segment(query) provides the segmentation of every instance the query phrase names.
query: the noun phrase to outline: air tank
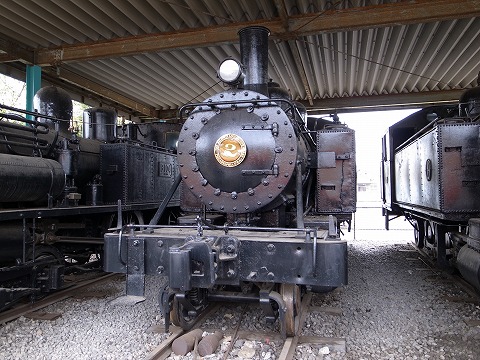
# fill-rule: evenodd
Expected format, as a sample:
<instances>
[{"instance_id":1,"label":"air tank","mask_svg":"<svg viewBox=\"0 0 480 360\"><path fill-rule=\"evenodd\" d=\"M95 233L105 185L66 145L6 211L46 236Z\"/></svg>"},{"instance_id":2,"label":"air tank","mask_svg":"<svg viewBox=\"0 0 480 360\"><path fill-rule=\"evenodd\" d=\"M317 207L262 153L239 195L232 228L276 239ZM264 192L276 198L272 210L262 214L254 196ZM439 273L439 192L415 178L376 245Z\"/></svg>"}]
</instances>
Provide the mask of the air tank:
<instances>
[{"instance_id":1,"label":"air tank","mask_svg":"<svg viewBox=\"0 0 480 360\"><path fill-rule=\"evenodd\" d=\"M35 157L29 157L16 155L0 154L0 182L2 185L2 190L0 193L0 203L17 202L34 202L46 200L48 194L54 198L61 194L65 185L65 174L59 162L50 159Z\"/></svg>"},{"instance_id":2,"label":"air tank","mask_svg":"<svg viewBox=\"0 0 480 360\"><path fill-rule=\"evenodd\" d=\"M83 115L83 138L94 139L106 142L111 142L116 139L117 131L116 127L117 115L114 110L96 107L84 110Z\"/></svg>"},{"instance_id":3,"label":"air tank","mask_svg":"<svg viewBox=\"0 0 480 360\"><path fill-rule=\"evenodd\" d=\"M45 87L38 90L33 99L34 105L34 109L41 114L57 118L63 120L58 122L58 130L65 133L68 131L73 112L73 106L71 96L64 90L54 86L48 86L50 87ZM49 119L39 118L38 121L48 124L50 128L57 129L53 121Z\"/></svg>"}]
</instances>

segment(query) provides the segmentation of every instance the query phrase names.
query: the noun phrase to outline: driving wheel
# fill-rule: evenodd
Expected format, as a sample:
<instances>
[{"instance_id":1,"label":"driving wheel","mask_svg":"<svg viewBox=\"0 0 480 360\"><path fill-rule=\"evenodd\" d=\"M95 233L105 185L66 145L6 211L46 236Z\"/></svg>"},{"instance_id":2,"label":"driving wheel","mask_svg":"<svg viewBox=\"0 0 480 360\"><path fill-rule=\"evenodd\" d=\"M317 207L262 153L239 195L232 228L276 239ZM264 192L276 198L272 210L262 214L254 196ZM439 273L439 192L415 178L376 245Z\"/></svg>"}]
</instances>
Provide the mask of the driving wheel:
<instances>
[{"instance_id":1,"label":"driving wheel","mask_svg":"<svg viewBox=\"0 0 480 360\"><path fill-rule=\"evenodd\" d=\"M420 249L424 248L425 238L425 224L423 220L421 219L415 219L413 220L414 228L414 233L415 245Z\"/></svg>"},{"instance_id":2,"label":"driving wheel","mask_svg":"<svg viewBox=\"0 0 480 360\"><path fill-rule=\"evenodd\" d=\"M294 284L281 284L280 293L285 303L286 307L285 321L286 323L286 336L295 336L296 330L298 326L300 307L301 298L300 287Z\"/></svg>"},{"instance_id":3,"label":"driving wheel","mask_svg":"<svg viewBox=\"0 0 480 360\"><path fill-rule=\"evenodd\" d=\"M172 323L176 326L180 327L185 330L190 330L195 322L196 318L196 314L194 315L186 309L184 305L180 302L176 295L174 296L172 306L170 313L170 319Z\"/></svg>"}]
</instances>

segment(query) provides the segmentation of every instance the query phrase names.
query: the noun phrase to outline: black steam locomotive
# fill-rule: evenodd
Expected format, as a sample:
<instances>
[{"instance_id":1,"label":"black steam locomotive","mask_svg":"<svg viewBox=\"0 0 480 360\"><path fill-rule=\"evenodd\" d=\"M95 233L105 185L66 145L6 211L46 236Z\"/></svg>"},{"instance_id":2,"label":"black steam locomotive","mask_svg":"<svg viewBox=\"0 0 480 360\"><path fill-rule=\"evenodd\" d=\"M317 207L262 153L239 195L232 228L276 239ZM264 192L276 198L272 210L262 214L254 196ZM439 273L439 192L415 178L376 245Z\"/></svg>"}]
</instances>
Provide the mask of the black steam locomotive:
<instances>
[{"instance_id":1,"label":"black steam locomotive","mask_svg":"<svg viewBox=\"0 0 480 360\"><path fill-rule=\"evenodd\" d=\"M72 100L64 90L52 86L40 89L34 99L34 106L37 112L29 112L3 106L0 116L0 310L7 308L26 295L37 297L48 291L62 288L64 276L75 271L92 269L96 266L101 269L103 252L103 236L106 230L124 222L143 223L143 217L151 217L176 177L176 154L164 147L170 147L168 140L174 132L162 133L154 124L137 131L137 124L120 127L117 134L117 116L113 110L98 108L87 109L83 115L83 137L79 137L69 129L72 115ZM168 205L172 209L179 204L177 193Z\"/></svg>"},{"instance_id":2,"label":"black steam locomotive","mask_svg":"<svg viewBox=\"0 0 480 360\"><path fill-rule=\"evenodd\" d=\"M480 290L480 100L480 76L477 87L464 91L458 105L435 106L422 109L390 127L382 142L382 185L383 213L387 230L390 217L404 216L413 226L416 245L431 254L441 268L457 267L465 278Z\"/></svg>"},{"instance_id":3,"label":"black steam locomotive","mask_svg":"<svg viewBox=\"0 0 480 360\"><path fill-rule=\"evenodd\" d=\"M142 301L145 274L168 276L168 285L160 295L160 305L165 317L167 332L170 320L185 329L190 328L198 315L212 301L259 302L268 321L280 320L282 334L294 334L298 307L303 290L324 291L347 283L347 242L340 239L340 223L349 225L356 206L355 133L337 121L306 119L306 110L291 100L287 92L268 80L268 28L250 27L239 31L241 63L230 57L220 64L218 76L230 88L199 103L187 104L179 109L179 119L183 124L178 141L178 159L179 173L169 195L179 188L182 213L175 225L159 225L157 220L164 212L162 205L149 225L124 225L120 231L105 235L105 270L127 274L127 301Z\"/></svg>"}]
</instances>

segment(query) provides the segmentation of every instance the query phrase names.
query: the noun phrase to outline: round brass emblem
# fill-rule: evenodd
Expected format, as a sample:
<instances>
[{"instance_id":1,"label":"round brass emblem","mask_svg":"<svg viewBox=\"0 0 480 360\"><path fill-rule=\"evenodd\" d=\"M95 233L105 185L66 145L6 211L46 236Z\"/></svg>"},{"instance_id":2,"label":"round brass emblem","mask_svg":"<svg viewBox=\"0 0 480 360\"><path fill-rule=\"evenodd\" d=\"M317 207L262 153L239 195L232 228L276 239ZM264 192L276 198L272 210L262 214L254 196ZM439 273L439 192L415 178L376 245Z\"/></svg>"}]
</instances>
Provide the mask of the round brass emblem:
<instances>
[{"instance_id":1,"label":"round brass emblem","mask_svg":"<svg viewBox=\"0 0 480 360\"><path fill-rule=\"evenodd\" d=\"M247 149L244 141L239 135L229 133L221 136L216 142L214 148L214 154L217 161L222 165L226 167L234 167L242 163L246 156Z\"/></svg>"}]
</instances>

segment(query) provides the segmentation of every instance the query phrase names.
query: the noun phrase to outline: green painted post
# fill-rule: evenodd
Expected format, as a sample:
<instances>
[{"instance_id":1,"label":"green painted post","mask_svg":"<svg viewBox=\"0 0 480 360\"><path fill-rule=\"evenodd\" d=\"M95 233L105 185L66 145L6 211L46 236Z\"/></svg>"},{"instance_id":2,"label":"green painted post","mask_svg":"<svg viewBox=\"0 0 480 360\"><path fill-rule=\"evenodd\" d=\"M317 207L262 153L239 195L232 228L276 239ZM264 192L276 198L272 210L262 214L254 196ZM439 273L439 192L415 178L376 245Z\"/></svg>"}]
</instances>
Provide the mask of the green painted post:
<instances>
[{"instance_id":1,"label":"green painted post","mask_svg":"<svg viewBox=\"0 0 480 360\"><path fill-rule=\"evenodd\" d=\"M26 68L26 110L30 111L34 111L34 106L33 101L35 93L41 88L41 67L36 65L27 65ZM27 114L27 119L33 120L33 116Z\"/></svg>"}]
</instances>

